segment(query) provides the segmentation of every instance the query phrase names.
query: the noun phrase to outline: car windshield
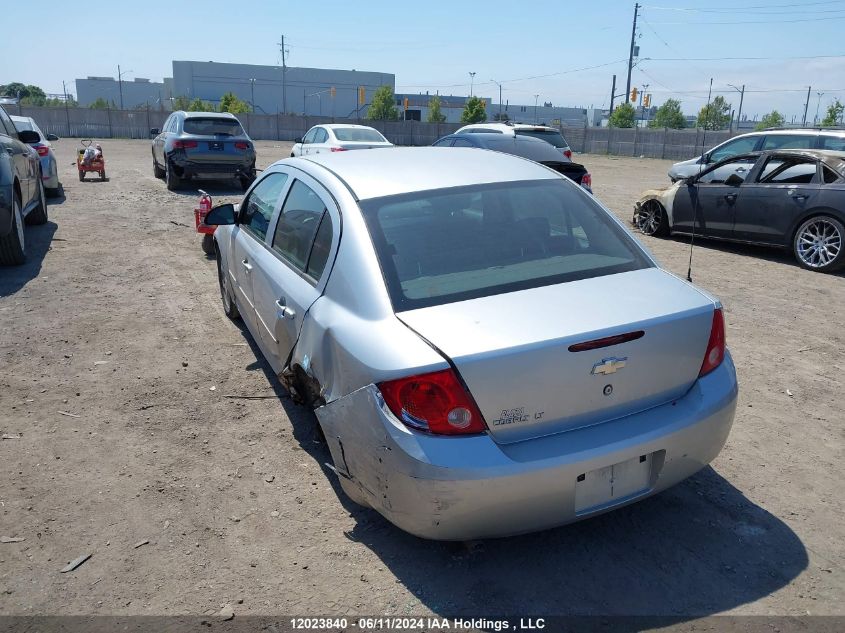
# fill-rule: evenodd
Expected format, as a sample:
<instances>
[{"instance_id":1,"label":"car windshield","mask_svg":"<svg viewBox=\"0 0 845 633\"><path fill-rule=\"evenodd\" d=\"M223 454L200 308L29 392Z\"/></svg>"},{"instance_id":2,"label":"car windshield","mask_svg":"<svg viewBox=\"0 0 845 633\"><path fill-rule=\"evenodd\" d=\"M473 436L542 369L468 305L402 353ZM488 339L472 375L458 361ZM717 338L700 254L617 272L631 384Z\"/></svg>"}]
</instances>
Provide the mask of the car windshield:
<instances>
[{"instance_id":1,"label":"car windshield","mask_svg":"<svg viewBox=\"0 0 845 633\"><path fill-rule=\"evenodd\" d=\"M489 184L420 192L363 201L361 205L373 241L395 311L400 311L645 268L651 265L620 226L588 196L567 181L555 179Z\"/></svg>"},{"instance_id":2,"label":"car windshield","mask_svg":"<svg viewBox=\"0 0 845 633\"><path fill-rule=\"evenodd\" d=\"M220 117L190 117L185 119L183 128L185 133L189 134L204 135L214 135L237 136L242 135L243 131L240 124L237 120Z\"/></svg>"},{"instance_id":3,"label":"car windshield","mask_svg":"<svg viewBox=\"0 0 845 633\"><path fill-rule=\"evenodd\" d=\"M529 136L541 139L559 148L569 147L561 133L555 130L547 130L541 129L537 130L533 129L516 129L516 134L525 136Z\"/></svg>"},{"instance_id":4,"label":"car windshield","mask_svg":"<svg viewBox=\"0 0 845 633\"><path fill-rule=\"evenodd\" d=\"M334 128L333 131L338 140L343 141L358 142L386 142L386 139L377 131L373 129L351 128Z\"/></svg>"}]
</instances>

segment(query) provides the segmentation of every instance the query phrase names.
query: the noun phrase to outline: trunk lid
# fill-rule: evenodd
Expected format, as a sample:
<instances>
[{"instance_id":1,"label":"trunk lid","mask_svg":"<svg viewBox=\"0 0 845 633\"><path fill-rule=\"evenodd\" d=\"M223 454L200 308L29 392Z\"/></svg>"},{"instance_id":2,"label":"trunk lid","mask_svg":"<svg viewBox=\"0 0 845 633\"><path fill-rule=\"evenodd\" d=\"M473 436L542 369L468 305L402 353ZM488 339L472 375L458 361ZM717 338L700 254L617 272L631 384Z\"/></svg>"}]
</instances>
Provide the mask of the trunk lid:
<instances>
[{"instance_id":1,"label":"trunk lid","mask_svg":"<svg viewBox=\"0 0 845 633\"><path fill-rule=\"evenodd\" d=\"M608 421L679 398L696 382L707 345L715 306L713 300L685 282L656 267L397 313L397 317L452 360L484 416L492 437L500 443L514 442ZM585 351L569 351L571 345L617 335L641 332L640 338Z\"/></svg>"}]
</instances>

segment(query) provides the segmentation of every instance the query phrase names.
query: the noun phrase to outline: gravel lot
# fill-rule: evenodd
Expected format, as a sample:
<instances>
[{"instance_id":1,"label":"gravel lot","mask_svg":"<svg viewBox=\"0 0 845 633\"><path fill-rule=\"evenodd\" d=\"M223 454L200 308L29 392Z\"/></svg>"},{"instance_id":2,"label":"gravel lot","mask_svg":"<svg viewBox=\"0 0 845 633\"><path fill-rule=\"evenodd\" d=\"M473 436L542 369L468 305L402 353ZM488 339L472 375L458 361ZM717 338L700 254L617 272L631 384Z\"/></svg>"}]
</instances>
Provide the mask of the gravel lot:
<instances>
[{"instance_id":1,"label":"gravel lot","mask_svg":"<svg viewBox=\"0 0 845 633\"><path fill-rule=\"evenodd\" d=\"M540 534L471 544L427 542L400 532L375 513L347 502L328 468L329 454L315 436L313 413L291 403L248 336L221 313L214 263L203 255L193 224L194 191L171 193L152 175L149 141L102 141L109 181L78 182L74 166L75 139L55 143L67 198L51 201L49 224L26 230L32 251L27 266L0 270L0 431L5 436L0 445L0 535L26 540L0 544L0 614L213 614L229 603L237 614L459 615L648 614L691 616L722 613L774 615L845 614L842 397L845 366L845 277L804 272L786 253L702 242L695 250L693 279L725 304L729 343L739 372L741 395L734 428L726 447L712 467L655 498L585 522ZM597 196L627 222L640 190L667 183L668 161L580 156L592 173ZM685 277L688 253L686 241L641 238L669 270ZM261 167L289 154L290 143L258 142ZM239 200L237 189L211 186L216 202ZM94 555L72 573L58 571L83 553Z\"/></svg>"}]
</instances>

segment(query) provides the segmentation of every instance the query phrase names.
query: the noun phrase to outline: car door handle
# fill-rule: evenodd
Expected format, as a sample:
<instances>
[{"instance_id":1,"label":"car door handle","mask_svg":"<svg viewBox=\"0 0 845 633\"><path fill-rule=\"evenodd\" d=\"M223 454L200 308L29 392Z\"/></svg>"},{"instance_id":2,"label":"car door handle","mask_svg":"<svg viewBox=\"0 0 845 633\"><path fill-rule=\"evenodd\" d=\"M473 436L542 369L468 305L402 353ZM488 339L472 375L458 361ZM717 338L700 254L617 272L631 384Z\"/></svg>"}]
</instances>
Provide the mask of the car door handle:
<instances>
[{"instance_id":1,"label":"car door handle","mask_svg":"<svg viewBox=\"0 0 845 633\"><path fill-rule=\"evenodd\" d=\"M737 194L728 194L723 197L729 202L733 202L737 199Z\"/></svg>"},{"instance_id":2,"label":"car door handle","mask_svg":"<svg viewBox=\"0 0 845 633\"><path fill-rule=\"evenodd\" d=\"M805 194L801 194L799 193L795 190L788 190L788 195L798 200L806 200L809 196Z\"/></svg>"},{"instance_id":3,"label":"car door handle","mask_svg":"<svg viewBox=\"0 0 845 633\"><path fill-rule=\"evenodd\" d=\"M243 259L241 263L244 268L245 268L247 272L251 272L253 267L248 261L247 259Z\"/></svg>"},{"instance_id":4,"label":"car door handle","mask_svg":"<svg viewBox=\"0 0 845 633\"><path fill-rule=\"evenodd\" d=\"M747 171L747 169L743 167L739 167L734 170L739 173Z\"/></svg>"},{"instance_id":5,"label":"car door handle","mask_svg":"<svg viewBox=\"0 0 845 633\"><path fill-rule=\"evenodd\" d=\"M295 312L293 309L286 306L285 298L281 298L277 300L276 299L275 304L278 309L278 318L292 318L295 316Z\"/></svg>"}]
</instances>

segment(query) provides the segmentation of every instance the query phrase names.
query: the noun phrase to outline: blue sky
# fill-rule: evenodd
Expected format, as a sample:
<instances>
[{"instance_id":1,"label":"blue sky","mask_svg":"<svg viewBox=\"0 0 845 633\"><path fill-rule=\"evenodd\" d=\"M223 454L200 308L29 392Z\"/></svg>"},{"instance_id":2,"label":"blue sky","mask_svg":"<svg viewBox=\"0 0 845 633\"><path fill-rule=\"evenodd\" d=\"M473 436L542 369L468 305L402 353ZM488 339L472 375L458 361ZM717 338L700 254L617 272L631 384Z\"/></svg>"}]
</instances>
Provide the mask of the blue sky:
<instances>
[{"instance_id":1,"label":"blue sky","mask_svg":"<svg viewBox=\"0 0 845 633\"><path fill-rule=\"evenodd\" d=\"M618 93L623 93L634 3L628 0L532 2L419 2L277 1L121 2L76 5L64 1L46 0L39 2L4 5L4 23L38 22L31 48L28 28L4 29L4 51L0 58L0 83L18 81L40 85L48 92L61 92L62 82L89 75L116 76L118 63L130 79L136 76L157 80L170 75L172 59L265 64L279 63L279 36L285 33L290 65L381 71L395 74L397 92L469 93L470 71L475 71L474 92L498 100L498 88L491 80L503 81L503 98L513 104L534 104L534 95L557 106L608 106L612 74L617 73ZM639 87L647 83L656 105L671 97L681 99L684 112L695 113L706 101L709 81L737 107L738 97L727 84L746 85L744 112L753 118L776 108L788 118L802 119L808 84L812 86L808 118L812 120L820 96L821 112L834 97L845 102L845 3L841 0L746 0L742 4L729 0L706 2L655 0L643 3L638 36L641 57L631 82Z\"/></svg>"}]
</instances>

